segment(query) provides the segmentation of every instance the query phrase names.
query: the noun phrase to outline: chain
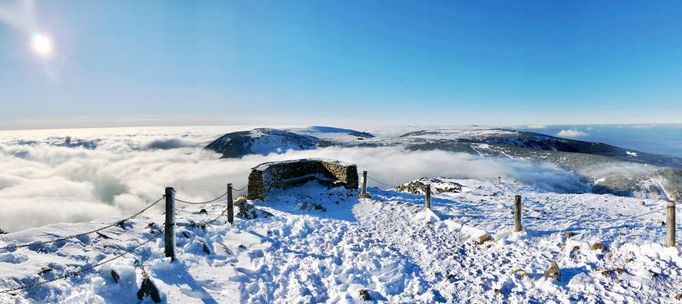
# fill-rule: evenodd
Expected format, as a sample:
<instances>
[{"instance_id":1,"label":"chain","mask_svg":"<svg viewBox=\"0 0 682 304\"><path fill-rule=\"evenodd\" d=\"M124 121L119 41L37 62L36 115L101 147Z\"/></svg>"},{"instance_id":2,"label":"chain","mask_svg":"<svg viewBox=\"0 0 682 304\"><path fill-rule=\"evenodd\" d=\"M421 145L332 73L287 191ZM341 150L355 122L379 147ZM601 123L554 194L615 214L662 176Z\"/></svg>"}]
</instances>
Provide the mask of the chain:
<instances>
[{"instance_id":1,"label":"chain","mask_svg":"<svg viewBox=\"0 0 682 304\"><path fill-rule=\"evenodd\" d=\"M217 201L221 199L227 195L227 191L219 196L213 199L206 201L198 202L194 202L175 198L175 200L181 203L197 205L202 205L210 203Z\"/></svg>"},{"instance_id":2,"label":"chain","mask_svg":"<svg viewBox=\"0 0 682 304\"><path fill-rule=\"evenodd\" d=\"M396 186L391 185L375 179L369 176L367 176L369 180L373 181L380 184L390 188L394 188Z\"/></svg>"}]
</instances>

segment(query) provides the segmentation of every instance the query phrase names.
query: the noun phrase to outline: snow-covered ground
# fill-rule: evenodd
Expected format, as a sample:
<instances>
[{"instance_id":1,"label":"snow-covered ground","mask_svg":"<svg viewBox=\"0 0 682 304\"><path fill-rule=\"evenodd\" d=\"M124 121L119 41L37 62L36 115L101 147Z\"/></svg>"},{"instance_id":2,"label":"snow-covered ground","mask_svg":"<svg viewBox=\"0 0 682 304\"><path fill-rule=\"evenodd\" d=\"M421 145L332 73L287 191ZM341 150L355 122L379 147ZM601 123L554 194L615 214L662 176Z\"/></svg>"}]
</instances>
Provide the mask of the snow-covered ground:
<instances>
[{"instance_id":1,"label":"snow-covered ground","mask_svg":"<svg viewBox=\"0 0 682 304\"><path fill-rule=\"evenodd\" d=\"M162 240L158 234L164 218L153 209L125 223L124 227L115 226L90 235L55 243L0 250L0 290L33 284L39 280L48 280L116 257L127 250L133 251L91 271L9 294L0 294L0 303L134 303L145 272L160 290L163 301L170 303L263 303L362 302L364 297L392 303L473 302L577 302L594 303L675 302L675 296L682 293L682 261L678 248L664 248L665 226L656 221L665 220L664 202L595 194L559 194L541 191L510 181L495 182L467 179L443 181L464 185L461 193L434 194L432 212L423 208L423 196L376 188L370 188L371 199L357 200L357 192L339 188L328 190L315 184L271 193L265 202L256 202L257 207L273 215L250 220L237 219L234 225L224 225L224 216L204 227L190 222L201 223L220 215L226 205L220 201L206 206L208 214L199 214L200 206L179 204L176 234L178 259L173 263L164 257ZM57 224L0 236L0 247L54 238L96 228L116 221L103 219L92 223ZM524 200L523 221L525 232L513 233L512 197L521 194ZM556 261L560 269L561 281L546 279L542 274ZM479 244L479 238L488 233L494 240ZM592 250L594 243L604 244L604 249ZM119 276L117 284L112 276L112 269Z\"/></svg>"}]
</instances>

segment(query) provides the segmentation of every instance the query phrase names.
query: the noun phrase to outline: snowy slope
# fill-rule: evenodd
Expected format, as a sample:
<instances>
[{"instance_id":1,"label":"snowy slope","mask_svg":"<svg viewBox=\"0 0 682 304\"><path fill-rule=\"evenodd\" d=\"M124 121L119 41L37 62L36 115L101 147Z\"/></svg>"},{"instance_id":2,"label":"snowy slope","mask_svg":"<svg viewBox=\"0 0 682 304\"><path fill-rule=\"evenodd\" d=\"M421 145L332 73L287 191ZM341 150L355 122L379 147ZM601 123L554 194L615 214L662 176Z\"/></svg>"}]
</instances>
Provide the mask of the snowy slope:
<instances>
[{"instance_id":1,"label":"snowy slope","mask_svg":"<svg viewBox=\"0 0 682 304\"><path fill-rule=\"evenodd\" d=\"M359 303L363 296L390 303L475 302L674 302L675 295L681 293L682 263L679 249L661 247L664 237L662 201L646 200L595 194L558 194L540 191L511 182L496 183L476 180L450 180L463 186L461 192L434 195L433 211L423 210L423 196L373 188L369 189L373 199L358 201L356 192L340 188L327 190L315 184L271 193L265 202L254 202L258 207L273 215L252 220L238 220L231 226L223 224L224 216L203 228L190 222L201 223L220 215L225 202L210 203L207 214L199 214L200 206L179 205L176 234L179 260L172 263L163 256L163 243L156 235L163 222L162 210L153 208L121 227L115 226L95 234L55 243L0 251L0 290L31 284L40 278L48 279L115 257L127 249L137 249L92 271L10 294L0 294L0 303L132 303L141 280L143 268L162 293L162 301L170 303L311 303L316 302ZM87 224L61 224L0 236L0 246L49 239L98 227L116 221L111 219ZM524 233L510 233L513 222L511 207L515 193L524 196ZM554 260L560 267L561 281L557 282L541 277ZM489 233L495 240L478 245L478 238ZM606 245L606 250L590 250L597 241ZM113 281L111 269L121 276L118 283ZM39 274L44 266L52 270ZM139 245L150 237L152 241Z\"/></svg>"}]
</instances>

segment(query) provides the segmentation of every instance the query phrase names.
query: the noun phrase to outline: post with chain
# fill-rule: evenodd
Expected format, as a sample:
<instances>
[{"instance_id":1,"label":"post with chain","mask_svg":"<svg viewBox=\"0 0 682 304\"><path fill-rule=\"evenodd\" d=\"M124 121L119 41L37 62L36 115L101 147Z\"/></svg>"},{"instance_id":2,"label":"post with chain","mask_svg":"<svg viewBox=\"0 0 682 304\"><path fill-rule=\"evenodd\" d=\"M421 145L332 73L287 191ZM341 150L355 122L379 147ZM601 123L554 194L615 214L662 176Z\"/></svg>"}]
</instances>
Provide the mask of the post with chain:
<instances>
[{"instance_id":1,"label":"post with chain","mask_svg":"<svg viewBox=\"0 0 682 304\"><path fill-rule=\"evenodd\" d=\"M666 245L669 247L676 247L676 239L675 235L676 225L676 215L675 213L676 209L674 201L669 201L666 206L667 210L667 222L666 220L667 228L667 236Z\"/></svg>"},{"instance_id":2,"label":"post with chain","mask_svg":"<svg viewBox=\"0 0 682 304\"><path fill-rule=\"evenodd\" d=\"M227 222L231 224L233 224L234 220L234 211L232 191L233 191L232 184L228 182L227 187Z\"/></svg>"},{"instance_id":3,"label":"post with chain","mask_svg":"<svg viewBox=\"0 0 682 304\"><path fill-rule=\"evenodd\" d=\"M367 183L368 179L367 175L367 171L363 171L362 188L361 192L359 196L361 198L371 198L371 197L367 192Z\"/></svg>"},{"instance_id":4,"label":"post with chain","mask_svg":"<svg viewBox=\"0 0 682 304\"><path fill-rule=\"evenodd\" d=\"M172 261L175 260L175 247L176 243L175 236L175 191L173 187L165 187L165 198L166 202L165 211L164 239L165 248L164 249L166 257L170 257Z\"/></svg>"},{"instance_id":5,"label":"post with chain","mask_svg":"<svg viewBox=\"0 0 682 304\"><path fill-rule=\"evenodd\" d=\"M427 209L431 209L431 188L430 184L426 184L425 187L425 206Z\"/></svg>"},{"instance_id":6,"label":"post with chain","mask_svg":"<svg viewBox=\"0 0 682 304\"><path fill-rule=\"evenodd\" d=\"M514 225L515 223L514 232L520 232L523 230L522 225L521 219L522 211L522 199L520 195L516 195L515 198L515 205L514 216L515 218Z\"/></svg>"}]
</instances>

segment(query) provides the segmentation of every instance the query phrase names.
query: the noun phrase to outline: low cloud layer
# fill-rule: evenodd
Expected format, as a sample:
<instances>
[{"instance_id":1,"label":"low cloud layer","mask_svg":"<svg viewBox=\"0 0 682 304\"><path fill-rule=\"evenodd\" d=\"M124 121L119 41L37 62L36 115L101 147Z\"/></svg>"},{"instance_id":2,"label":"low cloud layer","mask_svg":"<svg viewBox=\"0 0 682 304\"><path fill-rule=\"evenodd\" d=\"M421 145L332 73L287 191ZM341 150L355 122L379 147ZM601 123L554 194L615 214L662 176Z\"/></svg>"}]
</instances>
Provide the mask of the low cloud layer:
<instances>
[{"instance_id":1,"label":"low cloud layer","mask_svg":"<svg viewBox=\"0 0 682 304\"><path fill-rule=\"evenodd\" d=\"M575 129L563 129L565 130L561 130L555 135L559 137L572 138L580 137L588 135L588 134L579 130Z\"/></svg>"},{"instance_id":2,"label":"low cloud layer","mask_svg":"<svg viewBox=\"0 0 682 304\"><path fill-rule=\"evenodd\" d=\"M188 200L206 200L222 194L230 181L237 189L245 185L251 168L262 162L309 157L338 159L358 164L359 170L368 170L373 178L394 185L425 176L441 176L495 180L499 177L517 180L547 190L564 192L583 191L585 187L577 176L548 165L537 166L523 161L490 158L440 151L407 151L399 147L365 148L327 148L309 151L294 151L266 156L248 156L241 159L219 159L219 154L201 148L220 134L214 130L186 132L179 129L159 129L154 131L102 134L72 135L72 140L97 141L97 146L61 146L40 138L31 138L28 144L21 136L0 140L0 209L0 228L11 232L52 223L85 221L126 216L139 210L162 195L166 186L176 187L178 197ZM151 212L162 212L160 207Z\"/></svg>"}]
</instances>

